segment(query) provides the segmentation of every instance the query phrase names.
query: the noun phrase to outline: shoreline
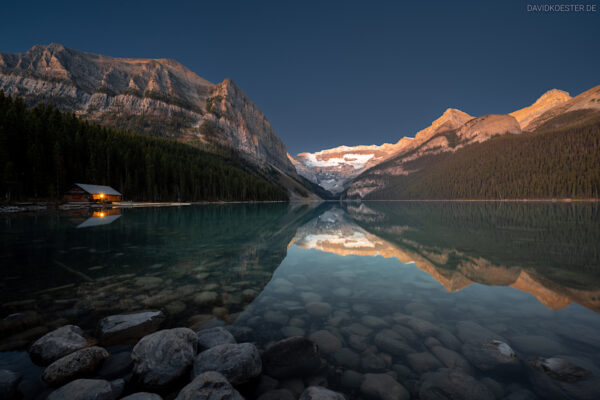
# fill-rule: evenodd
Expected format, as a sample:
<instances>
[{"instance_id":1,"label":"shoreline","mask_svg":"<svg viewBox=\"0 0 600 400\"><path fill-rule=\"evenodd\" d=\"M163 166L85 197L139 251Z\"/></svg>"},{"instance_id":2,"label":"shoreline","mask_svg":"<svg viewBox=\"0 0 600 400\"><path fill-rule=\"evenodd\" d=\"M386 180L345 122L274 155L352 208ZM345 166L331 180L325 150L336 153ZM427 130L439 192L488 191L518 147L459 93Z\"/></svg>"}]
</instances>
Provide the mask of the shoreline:
<instances>
[{"instance_id":1,"label":"shoreline","mask_svg":"<svg viewBox=\"0 0 600 400\"><path fill-rule=\"evenodd\" d=\"M342 199L332 200L306 200L284 201L211 201L189 202L118 202L105 204L93 203L71 203L59 204L46 201L36 202L22 202L5 204L0 206L0 214L9 214L27 212L65 211L69 210L87 208L102 208L106 207L119 208L146 208L173 207L207 205L250 204L267 204L274 203L305 204L329 202L344 203L396 202L401 203L442 203L447 202L458 203L462 202L467 203L490 202L507 203L596 203L600 202L600 198L587 198L583 199L565 198L543 198L539 199L405 199L383 200Z\"/></svg>"}]
</instances>

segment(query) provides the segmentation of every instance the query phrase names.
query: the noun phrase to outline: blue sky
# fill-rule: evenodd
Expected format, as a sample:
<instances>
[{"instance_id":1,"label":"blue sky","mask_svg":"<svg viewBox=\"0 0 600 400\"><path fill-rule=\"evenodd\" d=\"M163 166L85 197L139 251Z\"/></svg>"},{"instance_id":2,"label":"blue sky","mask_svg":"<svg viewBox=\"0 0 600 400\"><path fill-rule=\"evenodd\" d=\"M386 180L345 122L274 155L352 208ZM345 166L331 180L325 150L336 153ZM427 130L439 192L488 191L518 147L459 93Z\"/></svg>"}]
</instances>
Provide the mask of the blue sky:
<instances>
[{"instance_id":1,"label":"blue sky","mask_svg":"<svg viewBox=\"0 0 600 400\"><path fill-rule=\"evenodd\" d=\"M509 112L531 103L546 90L557 88L577 94L599 84L600 52L600 13L531 13L526 10L527 4L543 4L543 0L415 1L227 1L139 1L10 2L3 5L3 20L0 26L0 52L23 52L36 44L60 43L71 48L118 57L173 58L213 83L231 77L264 112L292 154L343 145L376 144L395 141L404 136L412 136L450 107L458 108L472 115ZM576 3L600 4L583 0Z\"/></svg>"}]
</instances>

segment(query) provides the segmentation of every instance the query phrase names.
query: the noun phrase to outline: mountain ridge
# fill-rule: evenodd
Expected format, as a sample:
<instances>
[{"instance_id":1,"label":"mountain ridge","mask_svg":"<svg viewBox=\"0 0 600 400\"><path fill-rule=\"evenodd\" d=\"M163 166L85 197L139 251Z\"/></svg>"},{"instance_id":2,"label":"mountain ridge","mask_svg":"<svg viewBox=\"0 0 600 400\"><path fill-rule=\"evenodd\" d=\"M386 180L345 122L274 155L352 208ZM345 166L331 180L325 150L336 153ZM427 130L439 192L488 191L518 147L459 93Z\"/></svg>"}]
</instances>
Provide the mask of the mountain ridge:
<instances>
[{"instance_id":1,"label":"mountain ridge","mask_svg":"<svg viewBox=\"0 0 600 400\"><path fill-rule=\"evenodd\" d=\"M270 164L287 173L295 174L295 169L288 159L285 145L277 135L264 115L230 78L216 85L199 76L177 61L170 59L117 58L74 50L53 42L49 45L36 45L26 52L17 54L0 53L0 89L10 95L22 97L30 106L44 102L58 107L62 110L73 112L89 120L120 129L132 129L157 136L190 137L208 145L212 143L232 147L244 154L256 164Z\"/></svg>"}]
</instances>

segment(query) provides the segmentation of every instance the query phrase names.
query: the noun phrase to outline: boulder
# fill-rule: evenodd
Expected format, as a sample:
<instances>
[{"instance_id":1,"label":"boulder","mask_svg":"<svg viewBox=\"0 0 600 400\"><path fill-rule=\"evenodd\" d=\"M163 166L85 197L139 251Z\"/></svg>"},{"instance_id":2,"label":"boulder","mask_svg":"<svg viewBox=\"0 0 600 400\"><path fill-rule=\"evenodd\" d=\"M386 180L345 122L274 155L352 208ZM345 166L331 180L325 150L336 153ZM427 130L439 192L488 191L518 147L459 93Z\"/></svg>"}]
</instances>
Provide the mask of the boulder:
<instances>
[{"instance_id":1,"label":"boulder","mask_svg":"<svg viewBox=\"0 0 600 400\"><path fill-rule=\"evenodd\" d=\"M215 328L204 329L197 332L199 349L201 350L208 349L214 347L218 345L227 344L235 344L236 340L232 334L226 329L222 327L213 327Z\"/></svg>"},{"instance_id":2,"label":"boulder","mask_svg":"<svg viewBox=\"0 0 600 400\"><path fill-rule=\"evenodd\" d=\"M212 371L218 372L227 378L228 381L235 385L243 384L259 376L262 371L262 363L259 351L254 344L248 343L240 344L224 344L213 347L200 353L195 359L193 365L193 377L198 376L205 372Z\"/></svg>"},{"instance_id":3,"label":"boulder","mask_svg":"<svg viewBox=\"0 0 600 400\"><path fill-rule=\"evenodd\" d=\"M267 347L262 355L263 369L264 373L275 378L282 379L293 377L312 375L317 371L320 365L320 360L318 348L312 341L303 337L292 337L275 343Z\"/></svg>"},{"instance_id":4,"label":"boulder","mask_svg":"<svg viewBox=\"0 0 600 400\"><path fill-rule=\"evenodd\" d=\"M410 395L406 388L389 375L387 374L365 374L360 389L363 394L368 398L375 400L406 400L410 399Z\"/></svg>"},{"instance_id":5,"label":"boulder","mask_svg":"<svg viewBox=\"0 0 600 400\"><path fill-rule=\"evenodd\" d=\"M78 326L70 325L66 325L46 334L33 343L29 351L31 359L35 362L43 365L47 365L75 351L83 348L87 346L88 342L83 335L83 331Z\"/></svg>"},{"instance_id":6,"label":"boulder","mask_svg":"<svg viewBox=\"0 0 600 400\"><path fill-rule=\"evenodd\" d=\"M60 386L70 381L90 374L96 370L109 355L107 351L100 347L94 346L78 350L57 360L48 366L42 373L42 380L50 386Z\"/></svg>"},{"instance_id":7,"label":"boulder","mask_svg":"<svg viewBox=\"0 0 600 400\"><path fill-rule=\"evenodd\" d=\"M187 374L193 362L197 351L198 341L196 333L189 328L175 328L156 332L146 336L137 343L132 352L131 357L134 363L133 373L137 381L145 387L155 387L159 388L170 384Z\"/></svg>"},{"instance_id":8,"label":"boulder","mask_svg":"<svg viewBox=\"0 0 600 400\"><path fill-rule=\"evenodd\" d=\"M125 397L121 398L121 400L163 400L161 396L157 394L145 392L138 392Z\"/></svg>"},{"instance_id":9,"label":"boulder","mask_svg":"<svg viewBox=\"0 0 600 400\"><path fill-rule=\"evenodd\" d=\"M20 379L21 380L20 376L13 372L8 370L0 370L0 399L7 399L7 400L15 398L17 395L17 390Z\"/></svg>"},{"instance_id":10,"label":"boulder","mask_svg":"<svg viewBox=\"0 0 600 400\"><path fill-rule=\"evenodd\" d=\"M47 399L50 400L116 400L121 394L124 387L124 381L121 379L109 382L105 380L91 379L77 379L56 390L49 395Z\"/></svg>"},{"instance_id":11,"label":"boulder","mask_svg":"<svg viewBox=\"0 0 600 400\"><path fill-rule=\"evenodd\" d=\"M345 400L345 398L342 394L325 388L320 386L310 386L303 391L298 400Z\"/></svg>"},{"instance_id":12,"label":"boulder","mask_svg":"<svg viewBox=\"0 0 600 400\"><path fill-rule=\"evenodd\" d=\"M423 375L421 385L419 389L419 398L422 400L437 400L450 399L473 400L494 400L495 398L492 392L483 384L477 381L476 379L460 370L456 370L443 368L435 372L430 372Z\"/></svg>"},{"instance_id":13,"label":"boulder","mask_svg":"<svg viewBox=\"0 0 600 400\"><path fill-rule=\"evenodd\" d=\"M104 345L125 344L134 344L141 338L151 333L156 331L164 320L166 316L160 311L148 311L144 312L130 314L114 315L103 318L100 323L100 340Z\"/></svg>"},{"instance_id":14,"label":"boulder","mask_svg":"<svg viewBox=\"0 0 600 400\"><path fill-rule=\"evenodd\" d=\"M175 400L211 400L215 399L222 400L243 400L243 397L233 387L222 374L213 371L209 371L196 376L193 380L180 391Z\"/></svg>"},{"instance_id":15,"label":"boulder","mask_svg":"<svg viewBox=\"0 0 600 400\"><path fill-rule=\"evenodd\" d=\"M462 352L465 358L469 360L475 367L483 371L493 371L506 373L520 371L521 365L516 354L508 344L498 340L486 340L482 342L471 342L463 344L462 348Z\"/></svg>"}]
</instances>

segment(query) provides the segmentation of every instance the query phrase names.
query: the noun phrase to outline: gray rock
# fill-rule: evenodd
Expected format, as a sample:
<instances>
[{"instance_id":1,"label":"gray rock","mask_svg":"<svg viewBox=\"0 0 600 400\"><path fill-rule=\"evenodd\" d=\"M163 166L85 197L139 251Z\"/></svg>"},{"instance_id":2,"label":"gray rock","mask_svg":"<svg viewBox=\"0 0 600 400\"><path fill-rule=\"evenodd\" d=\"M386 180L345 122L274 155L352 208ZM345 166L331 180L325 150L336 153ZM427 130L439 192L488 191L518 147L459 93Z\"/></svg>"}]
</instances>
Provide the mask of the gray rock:
<instances>
[{"instance_id":1,"label":"gray rock","mask_svg":"<svg viewBox=\"0 0 600 400\"><path fill-rule=\"evenodd\" d=\"M279 383L279 381L266 375L262 374L256 386L255 393L256 395L260 395L269 391L272 391L278 387Z\"/></svg>"},{"instance_id":2,"label":"gray rock","mask_svg":"<svg viewBox=\"0 0 600 400\"><path fill-rule=\"evenodd\" d=\"M257 398L257 400L295 400L296 398L292 392L287 389L278 389L276 390L271 390L264 393Z\"/></svg>"},{"instance_id":3,"label":"gray rock","mask_svg":"<svg viewBox=\"0 0 600 400\"><path fill-rule=\"evenodd\" d=\"M121 379L109 382L105 380L91 379L77 379L54 391L48 396L48 400L114 400L118 398L122 392L124 387L124 381Z\"/></svg>"},{"instance_id":4,"label":"gray rock","mask_svg":"<svg viewBox=\"0 0 600 400\"><path fill-rule=\"evenodd\" d=\"M194 297L193 302L198 305L203 306L207 306L212 305L217 302L218 296L219 295L215 292L211 291L206 291L198 294Z\"/></svg>"},{"instance_id":5,"label":"gray rock","mask_svg":"<svg viewBox=\"0 0 600 400\"><path fill-rule=\"evenodd\" d=\"M410 393L398 382L394 378L387 374L365 374L360 389L365 396L374 400L406 400L410 399Z\"/></svg>"},{"instance_id":6,"label":"gray rock","mask_svg":"<svg viewBox=\"0 0 600 400\"><path fill-rule=\"evenodd\" d=\"M298 378L289 378L291 379L286 379L280 382L280 383L279 387L285 389L289 390L294 396L296 398L301 395L305 388L305 385L302 379Z\"/></svg>"},{"instance_id":7,"label":"gray rock","mask_svg":"<svg viewBox=\"0 0 600 400\"><path fill-rule=\"evenodd\" d=\"M193 362L197 351L198 341L196 333L189 328L173 328L175 329L162 330L146 336L139 341L134 348L131 357L134 363L133 374L140 384L147 387L161 387L169 385L186 374Z\"/></svg>"},{"instance_id":8,"label":"gray rock","mask_svg":"<svg viewBox=\"0 0 600 400\"><path fill-rule=\"evenodd\" d=\"M322 330L314 332L309 338L316 344L323 353L329 354L333 353L338 350L342 347L342 342L335 336L327 330Z\"/></svg>"},{"instance_id":9,"label":"gray rock","mask_svg":"<svg viewBox=\"0 0 600 400\"><path fill-rule=\"evenodd\" d=\"M282 379L293 377L305 376L314 374L318 369L320 365L320 358L318 348L315 343L303 337L292 337L275 343L267 347L264 352L262 357L264 373L275 378Z\"/></svg>"},{"instance_id":10,"label":"gray rock","mask_svg":"<svg viewBox=\"0 0 600 400\"><path fill-rule=\"evenodd\" d=\"M88 342L83 336L83 331L79 327L72 325L66 325L46 334L33 343L29 351L30 356L33 361L43 365L47 365L57 360L62 357L87 346Z\"/></svg>"},{"instance_id":11,"label":"gray rock","mask_svg":"<svg viewBox=\"0 0 600 400\"><path fill-rule=\"evenodd\" d=\"M422 352L420 353L416 353L408 354L406 357L408 364L416 371L422 373L429 371L436 370L442 366L441 362L434 356L428 352Z\"/></svg>"},{"instance_id":12,"label":"gray rock","mask_svg":"<svg viewBox=\"0 0 600 400\"><path fill-rule=\"evenodd\" d=\"M365 352L362 356L361 361L361 367L363 371L376 372L385 370L388 366L386 360L373 353L369 352Z\"/></svg>"},{"instance_id":13,"label":"gray rock","mask_svg":"<svg viewBox=\"0 0 600 400\"><path fill-rule=\"evenodd\" d=\"M503 385L497 381L493 379L488 377L485 377L481 379L480 378L480 382L486 386L494 395L496 399L500 399L503 397L505 393Z\"/></svg>"},{"instance_id":14,"label":"gray rock","mask_svg":"<svg viewBox=\"0 0 600 400\"><path fill-rule=\"evenodd\" d=\"M561 358L546 358L538 357L527 361L529 362L527 363L533 368L543 373L556 380L570 383L581 380L591 374L590 371L566 360Z\"/></svg>"},{"instance_id":15,"label":"gray rock","mask_svg":"<svg viewBox=\"0 0 600 400\"><path fill-rule=\"evenodd\" d=\"M310 314L314 316L320 317L324 317L328 315L332 311L332 307L327 303L323 302L313 302L306 304L306 311Z\"/></svg>"},{"instance_id":16,"label":"gray rock","mask_svg":"<svg viewBox=\"0 0 600 400\"><path fill-rule=\"evenodd\" d=\"M197 332L198 341L198 345L200 350L211 348L223 344L235 344L236 340L230 331L222 327L213 327L215 328L204 329Z\"/></svg>"},{"instance_id":17,"label":"gray rock","mask_svg":"<svg viewBox=\"0 0 600 400\"><path fill-rule=\"evenodd\" d=\"M243 400L243 397L233 387L221 373L210 371L201 374L194 378L192 382L185 386L179 393L176 398L176 400Z\"/></svg>"},{"instance_id":18,"label":"gray rock","mask_svg":"<svg viewBox=\"0 0 600 400\"><path fill-rule=\"evenodd\" d=\"M90 374L96 370L105 359L109 358L109 353L101 347L94 346L78 350L57 360L48 366L42 374L42 380L50 386L60 386L70 381Z\"/></svg>"},{"instance_id":19,"label":"gray rock","mask_svg":"<svg viewBox=\"0 0 600 400\"><path fill-rule=\"evenodd\" d=\"M259 376L262 371L262 364L260 354L255 345L250 343L244 343L240 344L224 344L213 347L200 353L195 359L193 365L193 378L205 372L211 371L215 371L220 373L228 379L233 385L237 385L245 383Z\"/></svg>"},{"instance_id":20,"label":"gray rock","mask_svg":"<svg viewBox=\"0 0 600 400\"><path fill-rule=\"evenodd\" d=\"M17 388L21 377L15 373L11 371L7 370L0 370L0 399L5 400L3 399L9 400L15 398L17 395Z\"/></svg>"},{"instance_id":21,"label":"gray rock","mask_svg":"<svg viewBox=\"0 0 600 400\"><path fill-rule=\"evenodd\" d=\"M157 394L145 392L138 392L125 397L121 398L121 400L163 400L161 396Z\"/></svg>"},{"instance_id":22,"label":"gray rock","mask_svg":"<svg viewBox=\"0 0 600 400\"><path fill-rule=\"evenodd\" d=\"M133 366L133 361L131 358L131 353L127 351L109 355L109 358L104 361L99 371L98 372L98 376L102 378L107 380L114 379L127 375L131 370Z\"/></svg>"},{"instance_id":23,"label":"gray rock","mask_svg":"<svg viewBox=\"0 0 600 400\"><path fill-rule=\"evenodd\" d=\"M151 333L156 331L164 320L166 316L160 311L148 311L139 313L114 315L103 318L100 323L100 340L104 345L125 344L134 344L141 338Z\"/></svg>"},{"instance_id":24,"label":"gray rock","mask_svg":"<svg viewBox=\"0 0 600 400\"><path fill-rule=\"evenodd\" d=\"M498 340L486 340L482 342L473 342L465 343L462 347L462 352L465 358L469 360L472 365L483 371L492 371L509 373L510 372L516 372L521 369L521 365L516 354L508 344Z\"/></svg>"},{"instance_id":25,"label":"gray rock","mask_svg":"<svg viewBox=\"0 0 600 400\"><path fill-rule=\"evenodd\" d=\"M403 337L396 332L392 330L388 329L384 329L378 333L375 337L375 344L380 350L393 356L402 357L409 353L415 352L406 342Z\"/></svg>"},{"instance_id":26,"label":"gray rock","mask_svg":"<svg viewBox=\"0 0 600 400\"><path fill-rule=\"evenodd\" d=\"M342 394L325 388L320 386L310 386L304 390L299 399L300 400L345 400L345 398Z\"/></svg>"},{"instance_id":27,"label":"gray rock","mask_svg":"<svg viewBox=\"0 0 600 400\"><path fill-rule=\"evenodd\" d=\"M426 373L422 378L422 382L419 391L419 398L422 400L443 400L450 399L473 400L495 400L494 395L487 387L472 377L459 370L445 369L437 370L439 371Z\"/></svg>"}]
</instances>

